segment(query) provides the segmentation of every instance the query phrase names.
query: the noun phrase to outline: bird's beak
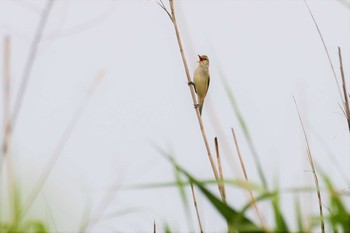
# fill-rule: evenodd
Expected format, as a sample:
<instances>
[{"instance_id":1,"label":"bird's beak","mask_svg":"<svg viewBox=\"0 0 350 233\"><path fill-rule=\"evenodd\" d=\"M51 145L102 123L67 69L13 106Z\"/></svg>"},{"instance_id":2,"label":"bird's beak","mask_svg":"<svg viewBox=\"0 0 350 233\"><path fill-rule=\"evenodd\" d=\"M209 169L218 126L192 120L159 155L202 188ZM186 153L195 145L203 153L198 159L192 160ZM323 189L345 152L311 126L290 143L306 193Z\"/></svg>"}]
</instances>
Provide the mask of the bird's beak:
<instances>
[{"instance_id":1,"label":"bird's beak","mask_svg":"<svg viewBox=\"0 0 350 233\"><path fill-rule=\"evenodd\" d=\"M203 62L203 58L199 55L198 55L200 63L202 60Z\"/></svg>"}]
</instances>

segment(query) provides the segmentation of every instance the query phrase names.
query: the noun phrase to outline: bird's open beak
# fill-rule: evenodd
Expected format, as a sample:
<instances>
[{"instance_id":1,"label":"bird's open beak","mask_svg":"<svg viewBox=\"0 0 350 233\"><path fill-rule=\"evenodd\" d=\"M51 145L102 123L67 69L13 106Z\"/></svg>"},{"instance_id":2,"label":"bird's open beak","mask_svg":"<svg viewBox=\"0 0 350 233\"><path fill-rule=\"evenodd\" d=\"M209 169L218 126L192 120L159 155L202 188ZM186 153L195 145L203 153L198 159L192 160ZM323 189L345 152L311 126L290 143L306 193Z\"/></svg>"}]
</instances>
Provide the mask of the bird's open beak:
<instances>
[{"instance_id":1,"label":"bird's open beak","mask_svg":"<svg viewBox=\"0 0 350 233\"><path fill-rule=\"evenodd\" d=\"M198 55L200 63L202 60L203 62L203 58L199 55Z\"/></svg>"}]
</instances>

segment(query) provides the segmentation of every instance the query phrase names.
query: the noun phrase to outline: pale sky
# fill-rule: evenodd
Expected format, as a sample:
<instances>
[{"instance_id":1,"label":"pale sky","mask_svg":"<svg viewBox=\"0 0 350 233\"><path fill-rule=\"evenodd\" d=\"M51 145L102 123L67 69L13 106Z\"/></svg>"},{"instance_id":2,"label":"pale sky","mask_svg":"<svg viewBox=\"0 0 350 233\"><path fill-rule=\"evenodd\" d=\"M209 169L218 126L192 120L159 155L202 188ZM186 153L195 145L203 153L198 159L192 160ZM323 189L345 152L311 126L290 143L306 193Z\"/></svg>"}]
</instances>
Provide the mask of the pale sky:
<instances>
[{"instance_id":1,"label":"pale sky","mask_svg":"<svg viewBox=\"0 0 350 233\"><path fill-rule=\"evenodd\" d=\"M83 110L40 195L31 216L47 216L47 208L51 210L59 232L76 232L83 211L90 206L93 214L98 212L106 193L111 193L105 215L136 208L136 212L97 222L90 232L129 232L152 231L154 219L161 230L166 222L176 232L198 231L194 209L191 209L191 220L187 218L178 190L174 188L125 191L110 189L118 185L147 184L174 180L174 172L170 164L152 147L152 142L176 155L178 162L195 176L202 179L213 178L192 102L173 26L165 12L154 1L140 0L56 0L54 4L40 44L11 144L11 155L16 165L23 196L28 195L78 109L83 105ZM191 72L196 68L197 54L207 54L210 60L211 83L203 112L203 118L211 148L214 153L214 137L218 137L222 154L225 178L242 178L230 128L235 128L251 182L260 182L252 155L222 84L224 77L233 91L255 145L270 187L293 187L314 184L307 160L305 143L293 98L297 101L306 129L314 160L332 178L339 188L348 187L350 177L349 134L345 118L339 106L341 102L331 68L319 36L308 10L302 0L228 0L224 1L204 0L175 0L178 22ZM12 105L17 93L33 36L46 0L0 0L0 38L11 36L11 65ZM345 72L350 88L350 8L335 0L309 0L309 4L323 36L339 81L340 77L337 47L342 47ZM199 206L205 232L223 232L226 224L197 190ZM228 202L239 208L248 200L247 193L228 188ZM291 225L295 227L293 207L294 196L286 195L282 201ZM317 213L317 194L304 197L304 213ZM102 77L98 85L91 85L97 77ZM1 68L3 63L3 47L1 43ZM265 211L268 222L271 213ZM93 94L86 97L92 86ZM3 85L1 81L1 96L3 96ZM339 168L330 157L338 161Z\"/></svg>"}]
</instances>

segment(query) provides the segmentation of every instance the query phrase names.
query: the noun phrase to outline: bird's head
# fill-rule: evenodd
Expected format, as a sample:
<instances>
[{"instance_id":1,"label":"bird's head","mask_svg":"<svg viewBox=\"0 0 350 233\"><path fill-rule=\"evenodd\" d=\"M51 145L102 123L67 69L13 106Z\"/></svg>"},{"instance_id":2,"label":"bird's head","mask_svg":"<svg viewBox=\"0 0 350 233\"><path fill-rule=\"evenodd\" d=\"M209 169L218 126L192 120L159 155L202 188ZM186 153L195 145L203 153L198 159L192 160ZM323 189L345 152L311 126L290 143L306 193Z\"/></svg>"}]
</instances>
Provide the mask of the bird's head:
<instances>
[{"instance_id":1,"label":"bird's head","mask_svg":"<svg viewBox=\"0 0 350 233\"><path fill-rule=\"evenodd\" d=\"M209 60L207 55L198 55L199 59L199 61L198 61L201 65L205 65L208 66L209 64Z\"/></svg>"}]
</instances>

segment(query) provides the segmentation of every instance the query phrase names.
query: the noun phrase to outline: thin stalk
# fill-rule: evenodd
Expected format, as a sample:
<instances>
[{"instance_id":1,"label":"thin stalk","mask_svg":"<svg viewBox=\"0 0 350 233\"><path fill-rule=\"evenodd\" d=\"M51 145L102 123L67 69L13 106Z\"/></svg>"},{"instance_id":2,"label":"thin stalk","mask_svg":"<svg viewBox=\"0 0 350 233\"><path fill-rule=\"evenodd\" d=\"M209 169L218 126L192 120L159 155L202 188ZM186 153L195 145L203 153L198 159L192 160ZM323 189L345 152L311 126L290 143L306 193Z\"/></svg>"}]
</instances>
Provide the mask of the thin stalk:
<instances>
[{"instance_id":1,"label":"thin stalk","mask_svg":"<svg viewBox=\"0 0 350 233\"><path fill-rule=\"evenodd\" d=\"M176 36L182 59L188 83L192 82L191 81L191 77L186 59L179 30L176 18L174 6L174 2L173 0L169 0L171 12L171 15L164 7L163 9L172 17L170 17L175 29ZM217 171L211 151L209 145L204 126L199 110L199 108L195 108L198 121L202 135L203 139L207 152L210 163L216 180L220 179L219 178L219 175ZM193 103L196 107L197 103L195 92L193 85L189 85L190 92L192 97L192 98Z\"/></svg>"},{"instance_id":2,"label":"thin stalk","mask_svg":"<svg viewBox=\"0 0 350 233\"><path fill-rule=\"evenodd\" d=\"M202 225L201 220L198 209L198 206L195 193L194 190L193 184L191 182L191 188L193 200L196 212L197 217L200 230L201 233L203 233L203 229Z\"/></svg>"},{"instance_id":3,"label":"thin stalk","mask_svg":"<svg viewBox=\"0 0 350 233\"><path fill-rule=\"evenodd\" d=\"M336 74L335 69L331 60L328 50L321 32L316 21L312 12L306 0L304 0L304 2L307 8L317 30L324 48L325 51L330 65L332 70L333 75L335 80L340 97L342 101L343 103L344 101L342 97L340 86L338 81L337 78Z\"/></svg>"},{"instance_id":4,"label":"thin stalk","mask_svg":"<svg viewBox=\"0 0 350 233\"><path fill-rule=\"evenodd\" d=\"M246 170L242 155L241 154L238 142L233 128L231 128L232 133L236 148L237 152L240 162L241 167L246 181L249 182L248 176ZM260 222L261 225L265 231L266 232L268 231L266 227L266 225L258 208L256 204L256 201L252 191L250 187L248 186L246 187L248 191L253 205Z\"/></svg>"},{"instance_id":5,"label":"thin stalk","mask_svg":"<svg viewBox=\"0 0 350 233\"><path fill-rule=\"evenodd\" d=\"M345 102L344 100L345 117L346 115L349 131L350 133L350 114L349 105L348 94L345 80L345 76L344 74L342 58L341 51L340 47L338 47L338 51L340 66L341 75L342 81L342 85L344 98Z\"/></svg>"},{"instance_id":6,"label":"thin stalk","mask_svg":"<svg viewBox=\"0 0 350 233\"><path fill-rule=\"evenodd\" d=\"M6 162L6 168L8 183L10 202L11 202L12 218L13 224L16 225L18 218L18 212L20 203L19 202L18 191L16 185L16 180L14 168L13 161L9 154L9 148L11 136L10 106L11 102L10 98L10 94L11 62L10 64L11 58L11 40L9 36L4 37L4 50L3 59L4 63L3 72L3 79L4 97L3 101L4 107L3 111L4 117L4 129L3 144L2 148L3 158L0 159ZM2 166L2 161L0 165Z\"/></svg>"},{"instance_id":7,"label":"thin stalk","mask_svg":"<svg viewBox=\"0 0 350 233\"><path fill-rule=\"evenodd\" d=\"M321 195L320 190L319 183L313 160L309 144L308 139L306 135L306 131L302 120L298 106L294 97L293 97L296 107L300 123L301 123L302 128L303 132L307 147L307 152L308 158L312 171L316 188L317 192L318 201L320 214L321 224L321 229L322 233L326 232L325 231L324 220L323 212Z\"/></svg>"},{"instance_id":8,"label":"thin stalk","mask_svg":"<svg viewBox=\"0 0 350 233\"><path fill-rule=\"evenodd\" d=\"M221 182L218 184L219 186L220 193L223 201L226 203L226 193L224 183L224 179L222 167L221 161L219 148L218 143L217 137L215 137L214 142L216 151L218 166L219 173L220 179Z\"/></svg>"},{"instance_id":9,"label":"thin stalk","mask_svg":"<svg viewBox=\"0 0 350 233\"><path fill-rule=\"evenodd\" d=\"M17 96L16 97L14 105L14 108L11 120L12 131L14 130L23 101L27 88L32 69L36 56L43 32L47 23L49 16L51 10L54 2L54 0L48 0L42 12L40 20L35 33L33 41L31 45L28 57L23 71L22 78Z\"/></svg>"}]
</instances>

